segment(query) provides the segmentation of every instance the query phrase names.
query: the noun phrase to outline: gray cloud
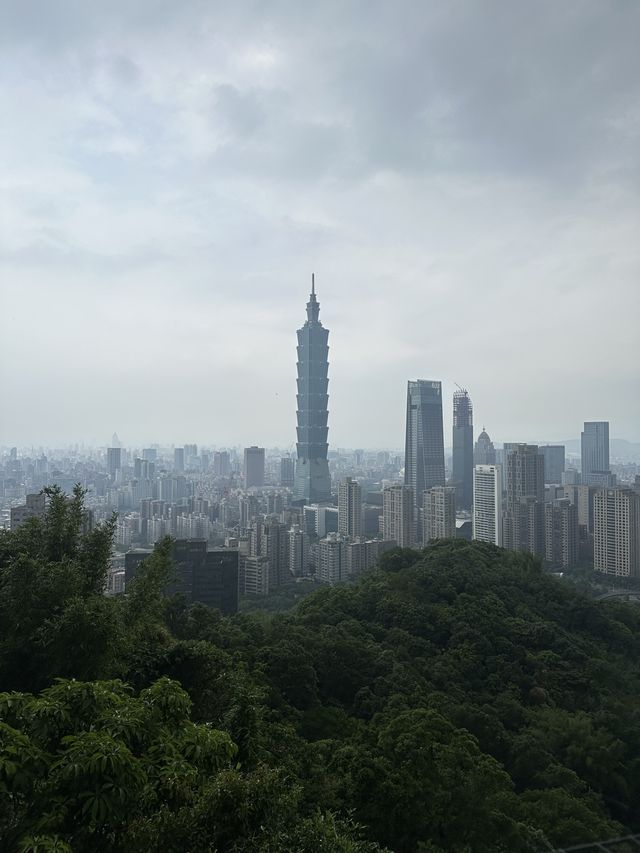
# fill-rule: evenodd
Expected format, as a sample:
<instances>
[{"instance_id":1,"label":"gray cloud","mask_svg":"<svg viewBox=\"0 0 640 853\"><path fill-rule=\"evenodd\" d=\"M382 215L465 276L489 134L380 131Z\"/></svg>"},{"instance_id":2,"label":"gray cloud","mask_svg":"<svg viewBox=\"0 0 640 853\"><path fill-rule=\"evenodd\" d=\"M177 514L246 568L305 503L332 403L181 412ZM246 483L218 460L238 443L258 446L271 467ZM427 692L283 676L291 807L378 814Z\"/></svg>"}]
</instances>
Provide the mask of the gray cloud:
<instances>
[{"instance_id":1,"label":"gray cloud","mask_svg":"<svg viewBox=\"0 0 640 853\"><path fill-rule=\"evenodd\" d=\"M6 118L0 138L0 273L4 300L0 324L5 410L0 422L0 442L53 439L109 436L115 427L124 439L285 442L293 440L294 329L302 322L310 271L317 272L324 320L331 330L331 441L341 445L401 445L405 379L422 375L468 386L479 417L498 439L569 437L587 417L611 418L613 435L639 440L638 366L640 56L636 44L640 7L630 2L452 2L257 3L151 2L92 3L4 2L0 24L0 109ZM38 414L54 390L65 411L45 429ZM177 403L158 420L150 401L163 397Z\"/></svg>"}]
</instances>

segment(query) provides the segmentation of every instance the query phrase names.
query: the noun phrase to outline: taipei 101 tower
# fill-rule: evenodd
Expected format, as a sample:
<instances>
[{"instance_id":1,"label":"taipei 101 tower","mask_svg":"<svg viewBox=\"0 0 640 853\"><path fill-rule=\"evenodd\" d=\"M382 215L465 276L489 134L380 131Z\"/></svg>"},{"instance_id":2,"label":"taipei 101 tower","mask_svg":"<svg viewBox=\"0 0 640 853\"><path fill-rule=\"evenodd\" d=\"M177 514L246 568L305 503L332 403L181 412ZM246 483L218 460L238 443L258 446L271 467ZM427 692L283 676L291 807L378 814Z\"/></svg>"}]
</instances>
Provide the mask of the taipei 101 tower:
<instances>
[{"instance_id":1,"label":"taipei 101 tower","mask_svg":"<svg viewBox=\"0 0 640 853\"><path fill-rule=\"evenodd\" d=\"M307 320L297 333L297 458L293 499L297 502L312 503L328 502L331 498L331 482L327 459L328 445L328 332L319 320L319 304L316 298L314 277L312 274L312 290L306 307Z\"/></svg>"}]
</instances>

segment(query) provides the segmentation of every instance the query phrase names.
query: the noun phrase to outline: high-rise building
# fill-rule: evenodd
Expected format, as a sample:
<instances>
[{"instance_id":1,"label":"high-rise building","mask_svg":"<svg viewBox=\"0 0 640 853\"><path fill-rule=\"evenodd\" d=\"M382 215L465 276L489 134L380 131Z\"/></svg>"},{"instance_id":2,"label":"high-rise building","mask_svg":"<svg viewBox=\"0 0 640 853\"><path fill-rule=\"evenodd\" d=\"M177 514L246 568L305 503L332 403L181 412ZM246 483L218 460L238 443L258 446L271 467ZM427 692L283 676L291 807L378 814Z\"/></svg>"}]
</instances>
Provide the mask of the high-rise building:
<instances>
[{"instance_id":1,"label":"high-rise building","mask_svg":"<svg viewBox=\"0 0 640 853\"><path fill-rule=\"evenodd\" d=\"M565 470L565 447L562 445L546 445L539 447L539 453L544 457L545 483L552 484L562 484L562 475Z\"/></svg>"},{"instance_id":2,"label":"high-rise building","mask_svg":"<svg viewBox=\"0 0 640 853\"><path fill-rule=\"evenodd\" d=\"M12 507L10 511L10 529L14 530L31 518L36 518L42 520L45 518L47 505L47 496L43 493L27 494L25 504L21 506Z\"/></svg>"},{"instance_id":3,"label":"high-rise building","mask_svg":"<svg viewBox=\"0 0 640 853\"><path fill-rule=\"evenodd\" d=\"M214 451L213 460L213 472L215 476L228 477L231 473L231 465L229 451Z\"/></svg>"},{"instance_id":4,"label":"high-rise building","mask_svg":"<svg viewBox=\"0 0 640 853\"><path fill-rule=\"evenodd\" d=\"M599 489L594 496L594 567L596 571L612 575L626 577L640 577L640 496L634 489L617 487L613 489Z\"/></svg>"},{"instance_id":5,"label":"high-rise building","mask_svg":"<svg viewBox=\"0 0 640 853\"><path fill-rule=\"evenodd\" d=\"M455 538L456 532L456 489L452 486L436 486L424 493L423 500L423 523L422 527L423 533L423 545L434 539Z\"/></svg>"},{"instance_id":6,"label":"high-rise building","mask_svg":"<svg viewBox=\"0 0 640 853\"><path fill-rule=\"evenodd\" d=\"M121 470L121 465L122 451L120 447L111 447L107 449L107 471L112 481L116 479L118 475L117 472Z\"/></svg>"},{"instance_id":7,"label":"high-rise building","mask_svg":"<svg viewBox=\"0 0 640 853\"><path fill-rule=\"evenodd\" d=\"M344 536L353 539L362 535L362 493L360 484L348 477L339 484L338 495L338 533Z\"/></svg>"},{"instance_id":8,"label":"high-rise building","mask_svg":"<svg viewBox=\"0 0 640 853\"><path fill-rule=\"evenodd\" d=\"M585 422L583 431L581 435L581 471L583 484L602 484L602 474L610 474L609 447L609 422Z\"/></svg>"},{"instance_id":9,"label":"high-rise building","mask_svg":"<svg viewBox=\"0 0 640 853\"><path fill-rule=\"evenodd\" d=\"M533 497L543 503L545 493L544 486L544 458L540 455L538 445L516 444L511 446L507 453L506 460L506 476L507 510L513 510L521 497Z\"/></svg>"},{"instance_id":10,"label":"high-rise building","mask_svg":"<svg viewBox=\"0 0 640 853\"><path fill-rule=\"evenodd\" d=\"M506 482L507 504L503 520L503 546L512 550L522 550L543 556L544 548L544 522L543 509L545 493L544 484L544 458L539 452L538 445L510 444L506 454Z\"/></svg>"},{"instance_id":11,"label":"high-rise building","mask_svg":"<svg viewBox=\"0 0 640 853\"><path fill-rule=\"evenodd\" d=\"M565 568L569 568L576 565L578 561L578 554L579 532L577 507L567 497L546 503L544 508L545 520L545 560L554 566Z\"/></svg>"},{"instance_id":12,"label":"high-rise building","mask_svg":"<svg viewBox=\"0 0 640 853\"><path fill-rule=\"evenodd\" d=\"M520 497L517 505L514 520L513 537L511 541L511 547L515 550L524 551L540 557L545 557L545 519L544 512L545 504L532 496Z\"/></svg>"},{"instance_id":13,"label":"high-rise building","mask_svg":"<svg viewBox=\"0 0 640 853\"><path fill-rule=\"evenodd\" d=\"M346 559L347 577L354 579L376 566L382 553L396 547L397 543L393 540L388 540L374 539L368 540L361 539L351 542L347 542L345 547L346 553Z\"/></svg>"},{"instance_id":14,"label":"high-rise building","mask_svg":"<svg viewBox=\"0 0 640 853\"><path fill-rule=\"evenodd\" d=\"M265 463L265 449L256 446L252 446L244 449L244 485L245 489L252 487L260 487L264 486Z\"/></svg>"},{"instance_id":15,"label":"high-rise building","mask_svg":"<svg viewBox=\"0 0 640 853\"><path fill-rule=\"evenodd\" d=\"M411 488L416 510L415 520L419 525L424 492L436 485L445 485L444 443L443 432L442 392L440 381L427 380L408 381L407 398L404 483Z\"/></svg>"},{"instance_id":16,"label":"high-rise building","mask_svg":"<svg viewBox=\"0 0 640 853\"><path fill-rule=\"evenodd\" d=\"M268 556L241 555L240 560L240 577L239 581L240 588L245 595L268 595L270 590L270 562Z\"/></svg>"},{"instance_id":17,"label":"high-rise building","mask_svg":"<svg viewBox=\"0 0 640 853\"><path fill-rule=\"evenodd\" d=\"M412 547L414 540L413 531L414 527L413 520L414 500L412 486L403 485L386 487L383 492L383 540L394 540L399 547Z\"/></svg>"},{"instance_id":18,"label":"high-rise building","mask_svg":"<svg viewBox=\"0 0 640 853\"><path fill-rule=\"evenodd\" d=\"M191 469L195 467L197 463L198 449L198 445L194 443L192 444L184 444L184 461L186 469Z\"/></svg>"},{"instance_id":19,"label":"high-rise building","mask_svg":"<svg viewBox=\"0 0 640 853\"><path fill-rule=\"evenodd\" d=\"M269 558L269 589L275 589L287 580L289 573L289 531L286 525L280 523L276 517L267 518L254 520L249 530L248 555L265 557Z\"/></svg>"},{"instance_id":20,"label":"high-rise building","mask_svg":"<svg viewBox=\"0 0 640 853\"><path fill-rule=\"evenodd\" d=\"M239 526L242 531L247 531L256 517L258 516L259 510L258 501L254 495L241 495L238 500L239 518Z\"/></svg>"},{"instance_id":21,"label":"high-rise building","mask_svg":"<svg viewBox=\"0 0 640 853\"><path fill-rule=\"evenodd\" d=\"M177 473L183 473L185 469L185 451L184 447L175 447L174 450L174 471Z\"/></svg>"},{"instance_id":22,"label":"high-rise building","mask_svg":"<svg viewBox=\"0 0 640 853\"><path fill-rule=\"evenodd\" d=\"M473 535L473 539L490 542L502 547L502 477L500 466L493 464L477 464L474 469Z\"/></svg>"},{"instance_id":23,"label":"high-rise building","mask_svg":"<svg viewBox=\"0 0 640 853\"><path fill-rule=\"evenodd\" d=\"M495 448L488 434L483 427L482 431L479 435L474 447L473 459L474 465L495 465L497 460Z\"/></svg>"},{"instance_id":24,"label":"high-rise building","mask_svg":"<svg viewBox=\"0 0 640 853\"><path fill-rule=\"evenodd\" d=\"M315 295L315 281L312 275L312 288L309 301L306 306L307 320L297 333L297 459L295 477L294 500L307 503L327 502L331 497L331 482L328 464L328 332L319 320L320 307Z\"/></svg>"},{"instance_id":25,"label":"high-rise building","mask_svg":"<svg viewBox=\"0 0 640 853\"><path fill-rule=\"evenodd\" d=\"M238 550L208 548L206 540L175 540L172 549L172 559L174 563L173 577L164 591L169 595L177 593L184 595L188 603L199 602L219 609L224 615L236 613L238 608ZM140 564L152 552L143 550L129 551L125 556L125 576L127 585L134 576Z\"/></svg>"},{"instance_id":26,"label":"high-rise building","mask_svg":"<svg viewBox=\"0 0 640 853\"><path fill-rule=\"evenodd\" d=\"M315 577L322 583L333 585L347 579L346 546L346 541L336 533L332 533L318 543L318 568Z\"/></svg>"},{"instance_id":27,"label":"high-rise building","mask_svg":"<svg viewBox=\"0 0 640 853\"><path fill-rule=\"evenodd\" d=\"M289 532L289 572L294 577L305 577L309 575L309 537L305 530L298 525L294 525Z\"/></svg>"},{"instance_id":28,"label":"high-rise building","mask_svg":"<svg viewBox=\"0 0 640 853\"><path fill-rule=\"evenodd\" d=\"M452 472L451 485L455 487L456 493L456 503L460 509L471 509L473 497L473 455L474 451L473 438L473 409L471 400L466 390L460 389L454 393L453 400L452 464Z\"/></svg>"},{"instance_id":29,"label":"high-rise building","mask_svg":"<svg viewBox=\"0 0 640 853\"><path fill-rule=\"evenodd\" d=\"M285 457L281 459L280 468L280 485L285 488L293 488L295 481L295 463L293 459L289 457Z\"/></svg>"}]
</instances>

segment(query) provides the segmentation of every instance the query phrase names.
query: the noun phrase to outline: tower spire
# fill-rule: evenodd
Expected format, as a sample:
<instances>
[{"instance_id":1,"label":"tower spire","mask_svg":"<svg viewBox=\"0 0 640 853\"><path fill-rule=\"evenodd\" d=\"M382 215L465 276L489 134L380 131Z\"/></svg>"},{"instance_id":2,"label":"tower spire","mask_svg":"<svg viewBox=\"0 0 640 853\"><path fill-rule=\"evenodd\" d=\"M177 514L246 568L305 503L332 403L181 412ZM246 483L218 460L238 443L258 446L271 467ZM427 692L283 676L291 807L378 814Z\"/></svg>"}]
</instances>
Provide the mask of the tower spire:
<instances>
[{"instance_id":1,"label":"tower spire","mask_svg":"<svg viewBox=\"0 0 640 853\"><path fill-rule=\"evenodd\" d=\"M315 294L315 275L316 274L312 273L312 287L311 292L314 296Z\"/></svg>"}]
</instances>

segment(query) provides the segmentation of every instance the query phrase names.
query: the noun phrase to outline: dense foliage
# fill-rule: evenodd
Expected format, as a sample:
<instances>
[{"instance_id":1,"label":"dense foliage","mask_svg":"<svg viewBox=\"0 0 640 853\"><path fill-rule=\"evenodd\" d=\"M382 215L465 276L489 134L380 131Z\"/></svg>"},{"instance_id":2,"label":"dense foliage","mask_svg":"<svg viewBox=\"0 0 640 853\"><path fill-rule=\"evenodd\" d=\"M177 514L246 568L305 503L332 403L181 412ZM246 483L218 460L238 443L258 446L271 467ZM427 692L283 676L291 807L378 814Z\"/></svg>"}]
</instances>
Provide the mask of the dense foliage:
<instances>
[{"instance_id":1,"label":"dense foliage","mask_svg":"<svg viewBox=\"0 0 640 853\"><path fill-rule=\"evenodd\" d=\"M170 568L169 542L162 542L124 598L106 599L102 594L113 525L82 535L82 493L70 501L53 492L48 519L0 535L0 687L6 691L0 698L0 848L9 850L342 851L372 851L382 846L395 851L540 851L640 830L640 608L630 603L593 601L571 585L544 574L535 560L479 543L444 541L423 552L395 550L384 555L379 569L353 586L315 591L286 614L247 613L225 620L215 611L160 594Z\"/></svg>"}]
</instances>

